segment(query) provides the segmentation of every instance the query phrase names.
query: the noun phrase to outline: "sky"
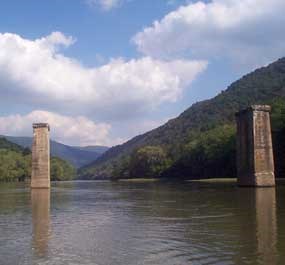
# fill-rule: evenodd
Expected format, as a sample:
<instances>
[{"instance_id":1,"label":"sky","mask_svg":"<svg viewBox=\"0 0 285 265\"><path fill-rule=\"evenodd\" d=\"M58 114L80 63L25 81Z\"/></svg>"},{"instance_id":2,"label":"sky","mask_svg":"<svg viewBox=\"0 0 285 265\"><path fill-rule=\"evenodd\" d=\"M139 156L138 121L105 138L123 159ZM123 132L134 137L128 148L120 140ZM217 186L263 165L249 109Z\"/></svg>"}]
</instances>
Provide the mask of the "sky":
<instances>
[{"instance_id":1,"label":"sky","mask_svg":"<svg viewBox=\"0 0 285 265\"><path fill-rule=\"evenodd\" d=\"M255 69L266 65L285 55L285 17L283 13L285 6L285 0L211 0L199 1L177 0L51 0L47 1L29 0L1 0L0 8L0 135L32 136L32 122L48 122L51 127L51 138L65 144L85 146L90 145L104 145L111 146L122 143L137 135L158 127L181 113L195 102L213 97L243 75Z\"/></svg>"}]
</instances>

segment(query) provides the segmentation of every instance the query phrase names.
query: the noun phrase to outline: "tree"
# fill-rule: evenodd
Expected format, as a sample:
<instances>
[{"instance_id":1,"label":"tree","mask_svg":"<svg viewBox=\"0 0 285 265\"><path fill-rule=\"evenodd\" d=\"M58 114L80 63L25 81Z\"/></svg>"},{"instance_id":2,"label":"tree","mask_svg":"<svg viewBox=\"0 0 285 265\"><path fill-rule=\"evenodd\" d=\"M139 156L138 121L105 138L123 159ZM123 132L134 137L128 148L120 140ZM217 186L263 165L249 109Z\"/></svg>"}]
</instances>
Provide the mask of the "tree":
<instances>
[{"instance_id":1,"label":"tree","mask_svg":"<svg viewBox=\"0 0 285 265\"><path fill-rule=\"evenodd\" d=\"M75 178L76 172L74 167L68 162L64 160L57 157L52 157L51 160L51 180L54 181L62 181L71 180Z\"/></svg>"},{"instance_id":2,"label":"tree","mask_svg":"<svg viewBox=\"0 0 285 265\"><path fill-rule=\"evenodd\" d=\"M121 162L114 162L112 166L111 179L112 181L116 181L116 180L124 178L125 179L130 178L130 174L129 170L130 166L130 158L129 156L125 156L124 158L119 161Z\"/></svg>"},{"instance_id":3,"label":"tree","mask_svg":"<svg viewBox=\"0 0 285 265\"><path fill-rule=\"evenodd\" d=\"M135 151L131 157L130 164L130 176L134 178L152 178L159 177L161 173L169 167L170 163L170 161L167 156L165 152L161 147L157 146L146 146Z\"/></svg>"},{"instance_id":4,"label":"tree","mask_svg":"<svg viewBox=\"0 0 285 265\"><path fill-rule=\"evenodd\" d=\"M272 109L271 116L271 120L272 130L275 131L280 131L284 129L285 127L285 99L281 98L278 98L274 100L271 105Z\"/></svg>"}]
</instances>

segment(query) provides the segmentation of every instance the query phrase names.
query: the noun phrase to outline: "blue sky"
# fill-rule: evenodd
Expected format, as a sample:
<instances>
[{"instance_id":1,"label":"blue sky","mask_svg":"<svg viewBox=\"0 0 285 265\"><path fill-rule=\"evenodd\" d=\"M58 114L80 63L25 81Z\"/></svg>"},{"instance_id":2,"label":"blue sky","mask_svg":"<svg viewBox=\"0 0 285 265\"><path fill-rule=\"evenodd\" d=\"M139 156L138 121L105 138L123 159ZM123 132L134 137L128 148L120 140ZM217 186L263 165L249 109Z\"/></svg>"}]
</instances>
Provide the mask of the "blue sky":
<instances>
[{"instance_id":1,"label":"blue sky","mask_svg":"<svg viewBox=\"0 0 285 265\"><path fill-rule=\"evenodd\" d=\"M24 1L12 0L8 1L2 0L1 4L0 29L0 134L19 135L31 135L31 122L50 122L54 139L67 144L80 145L91 145L95 144L110 145L121 143L136 135L156 127L177 115L197 101L212 97L247 72L269 63L285 54L284 30L282 25L285 21L282 11L285 7L284 0L243 0L239 1L227 0L199 1L169 0L51 0L47 1L29 0Z\"/></svg>"},{"instance_id":2,"label":"blue sky","mask_svg":"<svg viewBox=\"0 0 285 265\"><path fill-rule=\"evenodd\" d=\"M177 1L172 4L167 4L166 0L144 1L133 0L108 10L103 10L99 4L92 4L86 0L61 0L41 1L33 0L21 1L15 0L1 2L1 20L0 28L1 32L10 32L15 33L30 39L34 39L48 35L52 32L57 31L63 32L66 35L74 36L77 40L76 44L69 48L65 53L82 61L86 64L91 66L96 64L96 54L99 54L107 59L113 57L122 56L126 58L132 58L138 56L135 45L130 45L130 39L145 26L149 25L155 20L161 18L166 14L185 1Z\"/></svg>"}]
</instances>

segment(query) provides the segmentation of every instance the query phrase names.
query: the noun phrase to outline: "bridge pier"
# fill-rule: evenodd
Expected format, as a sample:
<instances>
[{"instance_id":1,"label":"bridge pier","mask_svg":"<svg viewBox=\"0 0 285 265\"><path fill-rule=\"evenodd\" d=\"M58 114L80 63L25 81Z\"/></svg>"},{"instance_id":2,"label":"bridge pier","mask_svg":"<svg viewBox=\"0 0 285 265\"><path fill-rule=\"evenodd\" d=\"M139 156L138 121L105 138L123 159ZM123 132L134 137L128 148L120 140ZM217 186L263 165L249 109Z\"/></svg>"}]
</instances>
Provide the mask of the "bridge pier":
<instances>
[{"instance_id":1,"label":"bridge pier","mask_svg":"<svg viewBox=\"0 0 285 265\"><path fill-rule=\"evenodd\" d=\"M48 124L44 123L34 123L33 126L33 134L32 157L32 169L31 184L31 188L50 188L50 145L49 134L50 128Z\"/></svg>"},{"instance_id":2,"label":"bridge pier","mask_svg":"<svg viewBox=\"0 0 285 265\"><path fill-rule=\"evenodd\" d=\"M252 106L236 114L237 126L237 164L238 186L253 186L258 187L271 186L275 186L274 164L271 132L270 115L271 107L266 105L252 105Z\"/></svg>"}]
</instances>

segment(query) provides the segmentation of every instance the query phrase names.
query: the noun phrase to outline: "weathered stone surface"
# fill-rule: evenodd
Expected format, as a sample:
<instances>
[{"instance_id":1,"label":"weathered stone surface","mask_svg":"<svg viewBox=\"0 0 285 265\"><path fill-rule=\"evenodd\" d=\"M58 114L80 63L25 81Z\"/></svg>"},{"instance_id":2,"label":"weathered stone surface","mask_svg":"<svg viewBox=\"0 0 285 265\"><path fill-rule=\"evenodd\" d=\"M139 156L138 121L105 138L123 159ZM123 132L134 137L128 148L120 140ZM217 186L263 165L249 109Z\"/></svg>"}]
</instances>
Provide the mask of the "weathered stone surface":
<instances>
[{"instance_id":1,"label":"weathered stone surface","mask_svg":"<svg viewBox=\"0 0 285 265\"><path fill-rule=\"evenodd\" d=\"M271 131L270 118L270 106L264 105L254 105L236 114L237 124L237 163L238 185L241 186L275 186L274 165Z\"/></svg>"},{"instance_id":2,"label":"weathered stone surface","mask_svg":"<svg viewBox=\"0 0 285 265\"><path fill-rule=\"evenodd\" d=\"M32 169L31 184L31 188L50 188L50 148L49 131L50 129L48 124L44 123L37 123L33 125L33 135L32 158Z\"/></svg>"}]
</instances>

